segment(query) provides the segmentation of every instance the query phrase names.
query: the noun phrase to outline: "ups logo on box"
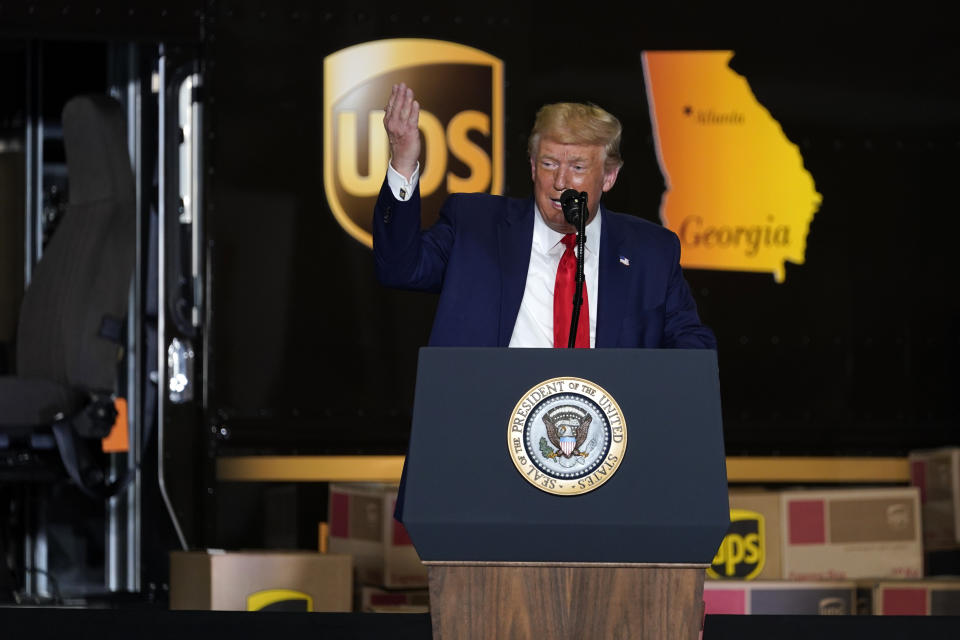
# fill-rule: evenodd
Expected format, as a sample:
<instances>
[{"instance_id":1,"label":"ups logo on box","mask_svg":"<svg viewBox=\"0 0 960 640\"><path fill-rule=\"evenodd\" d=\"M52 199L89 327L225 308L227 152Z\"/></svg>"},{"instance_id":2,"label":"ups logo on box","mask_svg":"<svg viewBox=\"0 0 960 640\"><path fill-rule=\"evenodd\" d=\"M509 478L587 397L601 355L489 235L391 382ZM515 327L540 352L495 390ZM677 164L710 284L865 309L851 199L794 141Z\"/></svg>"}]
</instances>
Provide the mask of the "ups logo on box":
<instances>
[{"instance_id":1,"label":"ups logo on box","mask_svg":"<svg viewBox=\"0 0 960 640\"><path fill-rule=\"evenodd\" d=\"M247 611L274 611L295 612L299 611L308 612L313 612L313 599L307 594L299 591L288 589L269 589L252 593L247 596Z\"/></svg>"},{"instance_id":2,"label":"ups logo on box","mask_svg":"<svg viewBox=\"0 0 960 640\"><path fill-rule=\"evenodd\" d=\"M451 192L503 193L503 66L500 60L480 50L450 42L421 39L393 39L364 43L330 54L324 61L324 183L328 205L339 224L358 241L372 247L372 211L387 171L389 152L387 136L382 123L384 106L394 83L404 82L414 90L421 107L419 120L424 152L419 180L422 202L422 224L427 227L436 220L442 203Z\"/></svg>"},{"instance_id":3,"label":"ups logo on box","mask_svg":"<svg viewBox=\"0 0 960 640\"><path fill-rule=\"evenodd\" d=\"M710 578L720 578L749 580L755 578L764 569L766 550L765 528L764 517L758 512L731 508L730 515L731 524L707 572Z\"/></svg>"}]
</instances>

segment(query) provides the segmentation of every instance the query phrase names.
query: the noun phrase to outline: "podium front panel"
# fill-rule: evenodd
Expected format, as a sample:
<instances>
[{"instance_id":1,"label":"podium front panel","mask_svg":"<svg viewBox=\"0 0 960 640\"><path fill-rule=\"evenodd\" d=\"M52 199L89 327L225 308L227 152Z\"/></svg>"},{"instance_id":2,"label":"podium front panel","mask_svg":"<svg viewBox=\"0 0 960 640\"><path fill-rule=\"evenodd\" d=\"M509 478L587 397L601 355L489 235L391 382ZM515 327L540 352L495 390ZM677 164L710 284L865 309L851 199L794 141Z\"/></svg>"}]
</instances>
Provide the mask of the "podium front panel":
<instances>
[{"instance_id":1,"label":"podium front panel","mask_svg":"<svg viewBox=\"0 0 960 640\"><path fill-rule=\"evenodd\" d=\"M523 562L710 563L728 525L729 516L716 353L708 350L422 348L420 353L412 433L404 475L400 515L423 561ZM601 486L580 495L558 495L541 490L524 478L510 454L507 434L514 409L530 390L553 378L582 378L604 389L620 407L628 436L619 467Z\"/></svg>"}]
</instances>

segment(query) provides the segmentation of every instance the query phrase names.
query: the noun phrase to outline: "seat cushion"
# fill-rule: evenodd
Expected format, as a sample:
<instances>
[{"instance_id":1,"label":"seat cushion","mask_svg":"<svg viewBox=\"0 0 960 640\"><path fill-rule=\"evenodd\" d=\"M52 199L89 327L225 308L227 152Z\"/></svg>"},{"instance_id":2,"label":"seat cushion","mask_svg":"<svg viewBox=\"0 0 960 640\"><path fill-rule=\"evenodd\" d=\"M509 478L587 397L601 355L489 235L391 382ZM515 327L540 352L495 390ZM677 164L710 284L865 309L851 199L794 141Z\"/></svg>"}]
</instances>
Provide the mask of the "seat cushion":
<instances>
[{"instance_id":1,"label":"seat cushion","mask_svg":"<svg viewBox=\"0 0 960 640\"><path fill-rule=\"evenodd\" d=\"M50 425L57 419L58 413L68 417L83 408L85 400L84 395L68 387L43 379L22 378L11 376L0 376L0 431L17 428Z\"/></svg>"}]
</instances>

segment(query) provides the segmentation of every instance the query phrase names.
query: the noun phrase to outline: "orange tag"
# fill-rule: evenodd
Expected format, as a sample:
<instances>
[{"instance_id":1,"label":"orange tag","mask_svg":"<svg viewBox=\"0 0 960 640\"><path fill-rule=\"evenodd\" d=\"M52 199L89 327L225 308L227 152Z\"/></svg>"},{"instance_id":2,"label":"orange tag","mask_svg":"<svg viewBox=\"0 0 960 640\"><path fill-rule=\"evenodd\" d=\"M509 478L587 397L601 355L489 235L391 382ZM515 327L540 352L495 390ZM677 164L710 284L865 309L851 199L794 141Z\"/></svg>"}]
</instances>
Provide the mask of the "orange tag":
<instances>
[{"instance_id":1,"label":"orange tag","mask_svg":"<svg viewBox=\"0 0 960 640\"><path fill-rule=\"evenodd\" d=\"M328 551L328 547L329 527L327 522L319 522L318 527L318 549L319 553L326 554Z\"/></svg>"},{"instance_id":2,"label":"orange tag","mask_svg":"<svg viewBox=\"0 0 960 640\"><path fill-rule=\"evenodd\" d=\"M110 453L127 452L129 449L128 416L127 403L126 399L118 397L114 401L117 416L109 434L102 441L102 448L105 453Z\"/></svg>"}]
</instances>

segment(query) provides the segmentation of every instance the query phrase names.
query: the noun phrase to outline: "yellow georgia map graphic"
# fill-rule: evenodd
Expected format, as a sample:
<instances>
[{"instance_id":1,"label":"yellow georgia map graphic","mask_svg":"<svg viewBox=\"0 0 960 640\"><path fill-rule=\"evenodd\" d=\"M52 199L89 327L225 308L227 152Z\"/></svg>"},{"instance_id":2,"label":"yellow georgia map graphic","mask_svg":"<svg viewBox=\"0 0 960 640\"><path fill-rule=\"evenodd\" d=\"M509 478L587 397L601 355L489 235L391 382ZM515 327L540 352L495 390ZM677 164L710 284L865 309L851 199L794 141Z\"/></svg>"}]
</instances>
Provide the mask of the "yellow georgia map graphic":
<instances>
[{"instance_id":1,"label":"yellow georgia map graphic","mask_svg":"<svg viewBox=\"0 0 960 640\"><path fill-rule=\"evenodd\" d=\"M666 184L660 212L662 222L679 236L682 246L681 263L683 267L772 273L776 282L784 282L786 261L803 265L809 227L822 199L796 145L785 136L781 126L757 100L746 79L729 68L734 51L652 51L643 53L644 74L658 158Z\"/></svg>"}]
</instances>

